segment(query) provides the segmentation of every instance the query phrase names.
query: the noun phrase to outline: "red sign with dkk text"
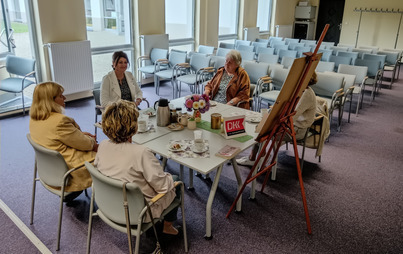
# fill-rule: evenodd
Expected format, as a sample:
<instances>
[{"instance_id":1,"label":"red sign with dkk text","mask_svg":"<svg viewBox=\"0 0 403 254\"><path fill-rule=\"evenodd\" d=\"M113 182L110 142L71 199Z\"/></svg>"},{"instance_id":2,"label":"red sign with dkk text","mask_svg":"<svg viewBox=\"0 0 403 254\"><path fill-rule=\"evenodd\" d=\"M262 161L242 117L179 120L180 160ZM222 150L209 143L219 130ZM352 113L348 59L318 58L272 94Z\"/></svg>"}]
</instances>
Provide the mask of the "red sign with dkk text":
<instances>
[{"instance_id":1,"label":"red sign with dkk text","mask_svg":"<svg viewBox=\"0 0 403 254\"><path fill-rule=\"evenodd\" d=\"M239 134L245 133L245 128L243 124L244 120L244 117L236 119L234 119L225 121L225 131L227 135L227 136L231 136Z\"/></svg>"}]
</instances>

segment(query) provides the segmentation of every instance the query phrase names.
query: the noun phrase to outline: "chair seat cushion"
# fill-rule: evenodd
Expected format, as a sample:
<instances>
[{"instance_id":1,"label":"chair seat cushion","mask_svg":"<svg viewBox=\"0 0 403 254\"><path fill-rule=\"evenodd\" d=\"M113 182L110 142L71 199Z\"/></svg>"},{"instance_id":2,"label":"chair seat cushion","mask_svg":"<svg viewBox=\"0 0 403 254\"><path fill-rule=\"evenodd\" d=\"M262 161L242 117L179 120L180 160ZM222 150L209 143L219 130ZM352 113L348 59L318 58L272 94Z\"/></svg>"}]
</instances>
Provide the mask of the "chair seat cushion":
<instances>
[{"instance_id":1,"label":"chair seat cushion","mask_svg":"<svg viewBox=\"0 0 403 254\"><path fill-rule=\"evenodd\" d=\"M178 81L186 83L191 85L196 83L196 74L186 74L188 75L181 76L177 78Z\"/></svg>"},{"instance_id":2,"label":"chair seat cushion","mask_svg":"<svg viewBox=\"0 0 403 254\"><path fill-rule=\"evenodd\" d=\"M273 90L271 91L265 92L259 95L260 98L266 101L269 101L270 104L273 104L276 100L280 92L279 90Z\"/></svg>"},{"instance_id":3,"label":"chair seat cushion","mask_svg":"<svg viewBox=\"0 0 403 254\"><path fill-rule=\"evenodd\" d=\"M138 68L138 70L144 73L153 74L154 74L155 69L154 65L148 65L146 66L145 66Z\"/></svg>"},{"instance_id":4,"label":"chair seat cushion","mask_svg":"<svg viewBox=\"0 0 403 254\"><path fill-rule=\"evenodd\" d=\"M157 72L154 74L157 76L164 79L171 79L173 75L171 74L173 74L173 70L171 69L167 69L169 70L165 70Z\"/></svg>"},{"instance_id":5,"label":"chair seat cushion","mask_svg":"<svg viewBox=\"0 0 403 254\"><path fill-rule=\"evenodd\" d=\"M25 79L24 82L23 89L22 86L22 78L8 78L0 81L0 90L3 91L15 93L20 93L24 89L30 85L34 84L36 82L29 80Z\"/></svg>"}]
</instances>

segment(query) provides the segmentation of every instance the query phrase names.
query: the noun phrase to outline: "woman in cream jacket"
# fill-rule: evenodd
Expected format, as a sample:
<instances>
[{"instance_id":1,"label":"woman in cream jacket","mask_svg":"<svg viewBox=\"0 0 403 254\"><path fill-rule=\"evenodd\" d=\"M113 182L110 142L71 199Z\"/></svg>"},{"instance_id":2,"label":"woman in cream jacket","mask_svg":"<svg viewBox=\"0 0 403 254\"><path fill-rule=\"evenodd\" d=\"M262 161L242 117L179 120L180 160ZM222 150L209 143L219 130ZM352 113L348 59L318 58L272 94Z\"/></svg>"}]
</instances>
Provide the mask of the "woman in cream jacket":
<instances>
[{"instance_id":1,"label":"woman in cream jacket","mask_svg":"<svg viewBox=\"0 0 403 254\"><path fill-rule=\"evenodd\" d=\"M122 51L118 51L113 54L112 59L112 64L113 70L103 77L101 88L100 102L102 107L106 107L107 104L111 102L115 102L121 99L135 102L137 106L140 104L143 98L143 94L141 90L137 84L133 75L131 72L126 71L128 66L129 62L127 55Z\"/></svg>"}]
</instances>

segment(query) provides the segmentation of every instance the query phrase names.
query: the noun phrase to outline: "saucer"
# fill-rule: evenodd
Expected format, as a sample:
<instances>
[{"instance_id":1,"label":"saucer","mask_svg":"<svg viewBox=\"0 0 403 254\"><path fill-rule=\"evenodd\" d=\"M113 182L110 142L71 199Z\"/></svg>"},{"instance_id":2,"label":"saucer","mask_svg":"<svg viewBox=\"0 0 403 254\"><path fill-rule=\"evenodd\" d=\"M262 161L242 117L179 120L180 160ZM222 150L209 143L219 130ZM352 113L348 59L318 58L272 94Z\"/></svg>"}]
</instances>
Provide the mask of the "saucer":
<instances>
[{"instance_id":1,"label":"saucer","mask_svg":"<svg viewBox=\"0 0 403 254\"><path fill-rule=\"evenodd\" d=\"M184 145L176 142L173 142L175 143L171 143L168 147L168 150L172 152L179 152L184 151ZM175 147L176 146L178 147Z\"/></svg>"},{"instance_id":2,"label":"saucer","mask_svg":"<svg viewBox=\"0 0 403 254\"><path fill-rule=\"evenodd\" d=\"M169 125L166 127L173 131L177 131L185 129L184 128L184 126L180 124L176 123L174 123Z\"/></svg>"},{"instance_id":3,"label":"saucer","mask_svg":"<svg viewBox=\"0 0 403 254\"><path fill-rule=\"evenodd\" d=\"M141 131L138 129L137 133L143 133L148 132L151 128L150 124L148 127L147 125L147 128L143 131Z\"/></svg>"},{"instance_id":4,"label":"saucer","mask_svg":"<svg viewBox=\"0 0 403 254\"><path fill-rule=\"evenodd\" d=\"M204 146L203 150L199 151L200 150L196 150L195 146L192 146L192 152L200 154L205 152L208 151L208 146Z\"/></svg>"},{"instance_id":5,"label":"saucer","mask_svg":"<svg viewBox=\"0 0 403 254\"><path fill-rule=\"evenodd\" d=\"M210 101L209 104L210 102L210 107L212 107L217 106L217 102L215 101Z\"/></svg>"},{"instance_id":6,"label":"saucer","mask_svg":"<svg viewBox=\"0 0 403 254\"><path fill-rule=\"evenodd\" d=\"M147 115L151 117L156 116L156 110L153 108L149 108L142 110L142 111L141 113L145 115Z\"/></svg>"}]
</instances>

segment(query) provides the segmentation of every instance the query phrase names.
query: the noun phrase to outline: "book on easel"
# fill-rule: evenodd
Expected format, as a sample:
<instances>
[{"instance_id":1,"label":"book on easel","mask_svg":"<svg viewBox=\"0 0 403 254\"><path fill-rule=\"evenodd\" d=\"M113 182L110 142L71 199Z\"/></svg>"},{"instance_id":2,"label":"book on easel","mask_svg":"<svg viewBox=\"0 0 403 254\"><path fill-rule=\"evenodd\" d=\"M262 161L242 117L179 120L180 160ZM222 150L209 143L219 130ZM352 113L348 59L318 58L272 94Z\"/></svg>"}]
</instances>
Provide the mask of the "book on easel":
<instances>
[{"instance_id":1,"label":"book on easel","mask_svg":"<svg viewBox=\"0 0 403 254\"><path fill-rule=\"evenodd\" d=\"M230 159L232 158L240 152L240 147L230 146L231 145L226 145L218 151L215 155L219 157L225 158L226 159Z\"/></svg>"}]
</instances>

